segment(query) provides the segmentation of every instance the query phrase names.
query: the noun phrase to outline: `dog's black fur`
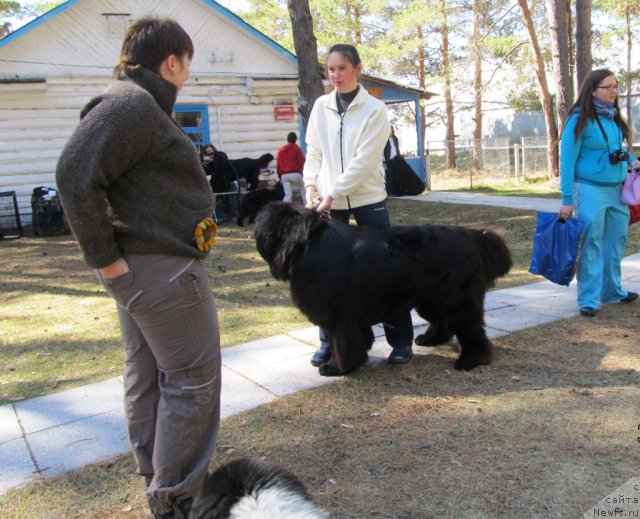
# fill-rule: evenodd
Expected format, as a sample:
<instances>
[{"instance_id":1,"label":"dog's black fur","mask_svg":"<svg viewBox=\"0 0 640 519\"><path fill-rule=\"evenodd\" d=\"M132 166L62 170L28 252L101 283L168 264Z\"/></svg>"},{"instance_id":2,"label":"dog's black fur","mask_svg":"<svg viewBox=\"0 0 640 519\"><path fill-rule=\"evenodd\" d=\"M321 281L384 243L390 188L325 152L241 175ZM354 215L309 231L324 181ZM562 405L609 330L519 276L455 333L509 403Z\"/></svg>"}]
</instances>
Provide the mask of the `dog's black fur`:
<instances>
[{"instance_id":1,"label":"dog's black fur","mask_svg":"<svg viewBox=\"0 0 640 519\"><path fill-rule=\"evenodd\" d=\"M509 250L503 239L491 231L434 225L401 226L378 229L350 226L339 221L329 220L312 210L297 209L283 202L269 204L257 215L255 237L258 251L269 264L272 275L277 279L289 282L293 302L315 324L325 329L331 338L331 359L319 368L320 375L331 376L351 372L366 363L373 340L371 325L386 321L413 308L431 324L427 331L416 338L416 345L430 346L445 343L455 334L462 350L454 365L456 369L469 370L492 362L492 347L484 328L484 299L487 288L499 277L508 273L512 264Z\"/></svg>"},{"instance_id":2,"label":"dog's black fur","mask_svg":"<svg viewBox=\"0 0 640 519\"><path fill-rule=\"evenodd\" d=\"M274 157L271 153L264 154L257 159L250 158L228 159L225 153L218 152L214 154L214 158L204 166L206 174L211 176L210 181L211 186L214 193L221 193L229 190L231 183L237 180L245 179L248 185L249 192L258 188L260 169L267 167Z\"/></svg>"},{"instance_id":3,"label":"dog's black fur","mask_svg":"<svg viewBox=\"0 0 640 519\"><path fill-rule=\"evenodd\" d=\"M243 196L238 216L236 222L238 226L244 226L244 219L249 218L249 224L254 222L259 211L270 202L275 201L281 201L284 197L284 189L282 184L279 180L273 188L258 189L254 191L249 191Z\"/></svg>"},{"instance_id":4,"label":"dog's black fur","mask_svg":"<svg viewBox=\"0 0 640 519\"><path fill-rule=\"evenodd\" d=\"M277 489L287 501L286 506L278 507L280 514L286 509L285 518L304 517L328 517L327 513L313 505L305 485L292 473L276 465L254 459L242 458L225 464L206 476L198 495L194 498L188 519L219 519L229 517L231 511L244 498L248 497L254 501L250 506L253 512L250 517L258 517L266 519L276 519L278 512L265 503L260 503L260 494L269 489ZM240 515L236 508L234 517Z\"/></svg>"}]
</instances>

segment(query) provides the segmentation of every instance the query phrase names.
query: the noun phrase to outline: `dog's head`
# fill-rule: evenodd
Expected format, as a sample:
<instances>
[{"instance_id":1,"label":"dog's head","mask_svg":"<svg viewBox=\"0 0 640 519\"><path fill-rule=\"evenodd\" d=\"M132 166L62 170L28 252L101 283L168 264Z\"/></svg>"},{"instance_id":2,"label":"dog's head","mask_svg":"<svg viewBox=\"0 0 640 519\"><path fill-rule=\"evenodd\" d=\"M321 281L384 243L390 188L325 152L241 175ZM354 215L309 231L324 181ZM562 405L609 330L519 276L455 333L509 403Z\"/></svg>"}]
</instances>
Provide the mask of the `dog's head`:
<instances>
[{"instance_id":1,"label":"dog's head","mask_svg":"<svg viewBox=\"0 0 640 519\"><path fill-rule=\"evenodd\" d=\"M266 153L261 156L257 159L257 163L259 168L264 168L268 167L269 163L274 160L274 156L270 153Z\"/></svg>"},{"instance_id":2,"label":"dog's head","mask_svg":"<svg viewBox=\"0 0 640 519\"><path fill-rule=\"evenodd\" d=\"M312 233L327 223L320 214L313 210L297 208L288 203L280 202L272 202L265 206L259 213L257 217L254 231L257 249L261 256L268 262L272 275L277 279L285 281L289 280L289 266L295 252L307 242Z\"/></svg>"}]
</instances>

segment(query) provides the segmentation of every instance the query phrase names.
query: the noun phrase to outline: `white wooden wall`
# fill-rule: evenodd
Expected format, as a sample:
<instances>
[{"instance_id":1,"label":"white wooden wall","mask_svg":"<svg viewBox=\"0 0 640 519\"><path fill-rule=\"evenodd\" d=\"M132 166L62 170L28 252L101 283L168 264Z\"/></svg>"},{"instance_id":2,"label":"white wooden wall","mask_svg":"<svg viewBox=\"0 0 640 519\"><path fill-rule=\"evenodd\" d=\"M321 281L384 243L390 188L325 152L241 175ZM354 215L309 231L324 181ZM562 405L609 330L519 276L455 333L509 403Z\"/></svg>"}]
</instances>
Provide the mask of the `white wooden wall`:
<instances>
[{"instance_id":1,"label":"white wooden wall","mask_svg":"<svg viewBox=\"0 0 640 519\"><path fill-rule=\"evenodd\" d=\"M111 80L112 68L118 58L125 28L130 21L147 14L176 19L192 37L196 51L191 66L192 78L180 94L177 103L209 105L210 140L232 158L253 157L269 152L274 155L285 142L287 133L299 129L297 118L292 121L275 121L273 105L275 99L297 99L297 66L288 54L261 39L241 24L229 19L199 0L82 0L0 47L0 191L16 191L22 223L29 224L31 220L30 198L33 188L42 185L55 187L55 167L62 148L78 123L80 109L94 96L103 91ZM129 13L122 17L107 17L103 13ZM23 80L42 81L29 83Z\"/></svg>"},{"instance_id":2,"label":"white wooden wall","mask_svg":"<svg viewBox=\"0 0 640 519\"><path fill-rule=\"evenodd\" d=\"M55 187L55 167L63 147L78 123L80 110L91 98L104 90L111 78L83 78L50 78L44 83L26 83L0 84L0 191L16 191L22 223L29 224L31 220L30 198L33 188L41 185ZM249 80L245 78L201 79L192 78L180 94L178 103L209 105L209 128L211 141L232 158L257 157L268 152L275 156L279 147L285 143L287 133L291 131L298 133L298 121L274 121L273 99L297 99L297 82L290 80Z\"/></svg>"}]
</instances>

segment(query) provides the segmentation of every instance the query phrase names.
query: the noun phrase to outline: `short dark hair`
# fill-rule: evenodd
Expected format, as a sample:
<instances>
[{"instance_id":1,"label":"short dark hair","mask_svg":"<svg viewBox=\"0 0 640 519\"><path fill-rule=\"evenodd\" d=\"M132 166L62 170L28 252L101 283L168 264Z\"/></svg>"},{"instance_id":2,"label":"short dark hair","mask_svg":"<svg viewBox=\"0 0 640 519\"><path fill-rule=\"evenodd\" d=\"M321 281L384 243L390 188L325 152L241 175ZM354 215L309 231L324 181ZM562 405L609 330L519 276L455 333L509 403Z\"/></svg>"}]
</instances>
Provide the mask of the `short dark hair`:
<instances>
[{"instance_id":1,"label":"short dark hair","mask_svg":"<svg viewBox=\"0 0 640 519\"><path fill-rule=\"evenodd\" d=\"M328 50L327 56L333 53L339 53L343 58L347 60L355 67L361 64L361 60L358 52L355 46L348 44L335 44Z\"/></svg>"},{"instance_id":2,"label":"short dark hair","mask_svg":"<svg viewBox=\"0 0 640 519\"><path fill-rule=\"evenodd\" d=\"M123 42L120 59L114 69L114 77L121 77L127 67L141 66L158 73L161 64L169 55L174 55L180 58L186 53L191 60L194 53L193 42L184 29L175 21L167 18L145 17L136 21L129 27Z\"/></svg>"},{"instance_id":3,"label":"short dark hair","mask_svg":"<svg viewBox=\"0 0 640 519\"><path fill-rule=\"evenodd\" d=\"M297 139L297 136L295 132L289 132L287 136L287 142L290 143L296 143Z\"/></svg>"}]
</instances>

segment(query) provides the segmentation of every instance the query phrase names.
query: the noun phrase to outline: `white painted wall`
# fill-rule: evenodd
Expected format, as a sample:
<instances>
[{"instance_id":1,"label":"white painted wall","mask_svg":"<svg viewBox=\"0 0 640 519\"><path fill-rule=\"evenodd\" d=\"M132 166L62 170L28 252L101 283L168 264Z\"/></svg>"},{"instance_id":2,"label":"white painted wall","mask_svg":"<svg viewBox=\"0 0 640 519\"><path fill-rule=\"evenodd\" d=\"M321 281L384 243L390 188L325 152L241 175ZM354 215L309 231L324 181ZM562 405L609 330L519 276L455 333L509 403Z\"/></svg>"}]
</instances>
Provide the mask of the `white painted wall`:
<instances>
[{"instance_id":1,"label":"white painted wall","mask_svg":"<svg viewBox=\"0 0 640 519\"><path fill-rule=\"evenodd\" d=\"M178 104L208 104L210 140L234 158L255 157L267 152L275 154L290 131L298 131L297 115L294 121L274 121L273 103L277 99L297 99L297 66L288 56L244 27L212 9L209 2L198 0L82 0L55 16L37 20L26 26L8 43L0 44L0 191L16 191L22 223L29 224L31 220L30 198L33 188L41 185L55 186L54 171L61 150L78 123L80 109L93 97L103 91L111 80L112 67L118 59L125 28L130 20L149 14L174 18L184 27L193 39L196 51L191 67L192 77L178 96ZM102 13L129 13L124 17L105 17Z\"/></svg>"}]
</instances>

